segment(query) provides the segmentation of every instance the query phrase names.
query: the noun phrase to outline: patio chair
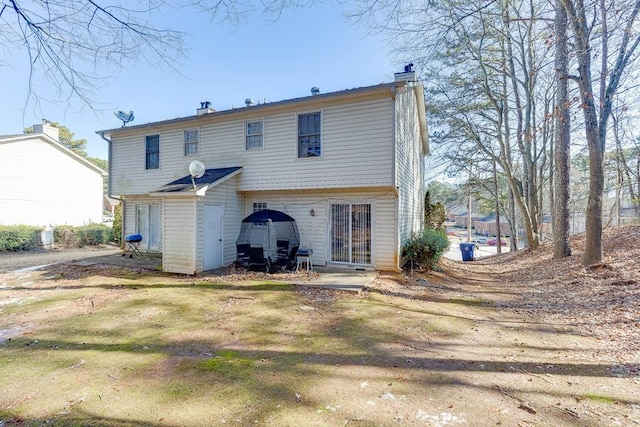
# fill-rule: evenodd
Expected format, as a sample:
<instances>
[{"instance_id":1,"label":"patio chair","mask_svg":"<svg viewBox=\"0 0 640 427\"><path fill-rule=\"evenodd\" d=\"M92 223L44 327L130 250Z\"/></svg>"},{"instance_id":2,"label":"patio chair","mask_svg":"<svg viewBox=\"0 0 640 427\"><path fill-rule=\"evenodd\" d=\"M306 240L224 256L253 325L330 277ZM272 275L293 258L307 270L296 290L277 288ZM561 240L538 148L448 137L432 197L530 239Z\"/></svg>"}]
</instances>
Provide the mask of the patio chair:
<instances>
[{"instance_id":1,"label":"patio chair","mask_svg":"<svg viewBox=\"0 0 640 427\"><path fill-rule=\"evenodd\" d=\"M249 255L250 253L249 268L254 268L268 272L270 272L271 268L269 259L265 257L263 247L261 246L252 246L251 245Z\"/></svg>"},{"instance_id":2,"label":"patio chair","mask_svg":"<svg viewBox=\"0 0 640 427\"><path fill-rule=\"evenodd\" d=\"M237 265L247 268L250 263L250 243L236 243L237 253L236 261Z\"/></svg>"}]
</instances>

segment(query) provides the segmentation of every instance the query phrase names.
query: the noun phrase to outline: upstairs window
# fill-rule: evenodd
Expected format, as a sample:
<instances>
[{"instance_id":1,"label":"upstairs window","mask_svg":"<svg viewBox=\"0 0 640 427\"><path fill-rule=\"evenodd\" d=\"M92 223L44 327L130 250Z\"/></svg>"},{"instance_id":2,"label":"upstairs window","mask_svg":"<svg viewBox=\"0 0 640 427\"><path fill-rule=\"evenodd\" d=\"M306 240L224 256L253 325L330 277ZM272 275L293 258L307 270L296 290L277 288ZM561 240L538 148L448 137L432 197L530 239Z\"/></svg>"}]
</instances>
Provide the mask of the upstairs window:
<instances>
[{"instance_id":1,"label":"upstairs window","mask_svg":"<svg viewBox=\"0 0 640 427\"><path fill-rule=\"evenodd\" d=\"M313 157L321 156L321 112L315 112L317 113L303 114L298 115L298 158Z\"/></svg>"},{"instance_id":2,"label":"upstairs window","mask_svg":"<svg viewBox=\"0 0 640 427\"><path fill-rule=\"evenodd\" d=\"M159 135L152 135L150 136L146 136L146 169L159 169Z\"/></svg>"},{"instance_id":3,"label":"upstairs window","mask_svg":"<svg viewBox=\"0 0 640 427\"><path fill-rule=\"evenodd\" d=\"M186 156L198 154L199 132L197 129L193 129L189 130L184 130L184 155Z\"/></svg>"},{"instance_id":4,"label":"upstairs window","mask_svg":"<svg viewBox=\"0 0 640 427\"><path fill-rule=\"evenodd\" d=\"M257 121L253 122L246 122L246 135L245 137L246 141L246 150L259 149L263 149L263 121Z\"/></svg>"}]
</instances>

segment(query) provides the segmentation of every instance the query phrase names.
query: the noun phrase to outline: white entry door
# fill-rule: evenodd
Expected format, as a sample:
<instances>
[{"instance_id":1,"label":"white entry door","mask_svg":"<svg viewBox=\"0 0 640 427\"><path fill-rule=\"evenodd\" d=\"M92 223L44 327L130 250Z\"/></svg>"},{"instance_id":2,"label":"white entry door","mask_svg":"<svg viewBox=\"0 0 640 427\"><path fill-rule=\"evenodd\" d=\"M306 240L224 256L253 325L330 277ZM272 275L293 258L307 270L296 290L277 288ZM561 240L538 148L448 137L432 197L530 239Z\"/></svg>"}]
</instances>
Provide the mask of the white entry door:
<instances>
[{"instance_id":1,"label":"white entry door","mask_svg":"<svg viewBox=\"0 0 640 427\"><path fill-rule=\"evenodd\" d=\"M209 270L222 267L223 241L223 232L222 221L223 211L222 206L216 205L204 205L204 214L203 255L204 261L203 270Z\"/></svg>"}]
</instances>

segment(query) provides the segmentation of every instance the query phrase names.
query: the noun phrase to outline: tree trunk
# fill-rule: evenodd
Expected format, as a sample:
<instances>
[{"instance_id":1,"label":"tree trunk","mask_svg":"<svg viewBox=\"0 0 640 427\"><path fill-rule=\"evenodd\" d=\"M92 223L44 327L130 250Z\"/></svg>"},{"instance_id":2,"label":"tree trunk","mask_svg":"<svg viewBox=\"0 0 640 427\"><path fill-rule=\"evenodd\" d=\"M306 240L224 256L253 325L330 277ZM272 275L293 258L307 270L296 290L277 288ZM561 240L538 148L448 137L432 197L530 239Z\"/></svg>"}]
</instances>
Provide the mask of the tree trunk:
<instances>
[{"instance_id":1,"label":"tree trunk","mask_svg":"<svg viewBox=\"0 0 640 427\"><path fill-rule=\"evenodd\" d=\"M502 253L501 246L501 233L500 214L500 210L499 191L497 175L497 166L495 160L493 163L493 177L495 193L495 210L496 214L495 218L496 228L496 237L498 242L497 245L497 253Z\"/></svg>"},{"instance_id":2,"label":"tree trunk","mask_svg":"<svg viewBox=\"0 0 640 427\"><path fill-rule=\"evenodd\" d=\"M569 175L570 167L569 163L570 153L570 121L567 72L568 61L567 44L567 16L560 0L556 0L556 17L555 21L556 39L555 54L556 82L555 147L554 152L555 156L554 227L554 258L558 259L572 255L569 236L569 206L570 188Z\"/></svg>"}]
</instances>

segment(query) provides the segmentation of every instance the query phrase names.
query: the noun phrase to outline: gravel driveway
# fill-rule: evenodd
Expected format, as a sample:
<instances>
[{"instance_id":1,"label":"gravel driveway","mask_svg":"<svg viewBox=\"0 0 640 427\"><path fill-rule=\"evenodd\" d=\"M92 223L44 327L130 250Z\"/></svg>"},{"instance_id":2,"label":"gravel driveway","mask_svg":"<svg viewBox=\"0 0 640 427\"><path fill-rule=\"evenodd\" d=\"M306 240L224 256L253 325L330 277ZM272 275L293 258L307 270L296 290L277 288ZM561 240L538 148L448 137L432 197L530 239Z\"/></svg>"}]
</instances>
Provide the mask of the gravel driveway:
<instances>
[{"instance_id":1,"label":"gravel driveway","mask_svg":"<svg viewBox=\"0 0 640 427\"><path fill-rule=\"evenodd\" d=\"M32 251L6 252L0 252L0 273L5 273L17 270L47 265L81 260L89 258L100 257L118 254L122 251L117 247L111 247L103 246L101 247L94 247L44 250Z\"/></svg>"}]
</instances>

